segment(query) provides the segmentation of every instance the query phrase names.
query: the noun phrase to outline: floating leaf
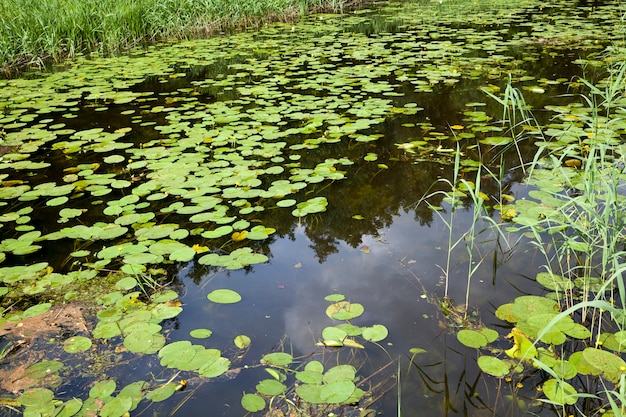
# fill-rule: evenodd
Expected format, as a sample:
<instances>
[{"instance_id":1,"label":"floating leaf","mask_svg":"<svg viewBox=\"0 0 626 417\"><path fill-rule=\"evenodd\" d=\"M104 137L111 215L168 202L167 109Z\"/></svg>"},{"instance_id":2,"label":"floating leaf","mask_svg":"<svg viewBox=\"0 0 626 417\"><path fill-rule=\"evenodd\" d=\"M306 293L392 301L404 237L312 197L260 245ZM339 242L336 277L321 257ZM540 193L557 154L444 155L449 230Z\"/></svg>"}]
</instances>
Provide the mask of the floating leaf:
<instances>
[{"instance_id":1,"label":"floating leaf","mask_svg":"<svg viewBox=\"0 0 626 417\"><path fill-rule=\"evenodd\" d=\"M69 200L68 197L64 196L60 196L47 201L46 204L47 205L52 207L57 206L63 205L64 204Z\"/></svg>"},{"instance_id":2,"label":"floating leaf","mask_svg":"<svg viewBox=\"0 0 626 417\"><path fill-rule=\"evenodd\" d=\"M110 396L115 390L116 386L116 382L113 380L105 380L96 382L94 386L90 389L89 393L89 397L94 398L106 398Z\"/></svg>"},{"instance_id":3,"label":"floating leaf","mask_svg":"<svg viewBox=\"0 0 626 417\"><path fill-rule=\"evenodd\" d=\"M543 391L548 399L560 405L566 405L564 404L572 405L576 403L579 397L575 388L565 381L554 379L550 379L543 384Z\"/></svg>"},{"instance_id":4,"label":"floating leaf","mask_svg":"<svg viewBox=\"0 0 626 417\"><path fill-rule=\"evenodd\" d=\"M23 312L22 317L26 318L30 317L34 317L38 315L42 314L50 310L52 304L50 303L42 303L34 306L30 307L26 310Z\"/></svg>"},{"instance_id":5,"label":"floating leaf","mask_svg":"<svg viewBox=\"0 0 626 417\"><path fill-rule=\"evenodd\" d=\"M384 340L388 335L388 329L384 326L380 324L377 324L370 327L364 328L362 334L363 338L369 341L374 342L378 342Z\"/></svg>"},{"instance_id":6,"label":"floating leaf","mask_svg":"<svg viewBox=\"0 0 626 417\"><path fill-rule=\"evenodd\" d=\"M122 416L127 413L131 409L133 405L133 401L131 398L119 396L107 402L104 405L99 412L99 416L104 417L118 417Z\"/></svg>"},{"instance_id":7,"label":"floating leaf","mask_svg":"<svg viewBox=\"0 0 626 417\"><path fill-rule=\"evenodd\" d=\"M335 341L341 344L343 340L347 337L347 333L343 330L336 327L325 327L322 332L322 336L325 341Z\"/></svg>"},{"instance_id":8,"label":"floating leaf","mask_svg":"<svg viewBox=\"0 0 626 417\"><path fill-rule=\"evenodd\" d=\"M131 277L125 277L121 279L115 284L115 288L123 290L130 290L136 287L137 285L137 281L135 278Z\"/></svg>"},{"instance_id":9,"label":"floating leaf","mask_svg":"<svg viewBox=\"0 0 626 417\"><path fill-rule=\"evenodd\" d=\"M314 404L320 404L324 402L321 397L321 393L323 385L303 384L296 387L296 392L299 397L304 401Z\"/></svg>"},{"instance_id":10,"label":"floating leaf","mask_svg":"<svg viewBox=\"0 0 626 417\"><path fill-rule=\"evenodd\" d=\"M70 417L75 415L79 412L83 405L83 401L77 398L73 398L61 404L58 414L55 415L55 417Z\"/></svg>"},{"instance_id":11,"label":"floating leaf","mask_svg":"<svg viewBox=\"0 0 626 417\"><path fill-rule=\"evenodd\" d=\"M241 403L244 409L250 412L255 412L263 410L265 408L266 404L264 399L258 395L254 394L245 394L242 398Z\"/></svg>"},{"instance_id":12,"label":"floating leaf","mask_svg":"<svg viewBox=\"0 0 626 417\"><path fill-rule=\"evenodd\" d=\"M88 350L91 347L92 343L90 339L86 337L82 336L76 336L65 340L64 343L64 350L69 353L74 353Z\"/></svg>"},{"instance_id":13,"label":"floating leaf","mask_svg":"<svg viewBox=\"0 0 626 417\"><path fill-rule=\"evenodd\" d=\"M490 356L480 356L477 361L479 366L482 371L490 375L497 377L502 377L509 373L510 367L503 361L497 358Z\"/></svg>"},{"instance_id":14,"label":"floating leaf","mask_svg":"<svg viewBox=\"0 0 626 417\"><path fill-rule=\"evenodd\" d=\"M485 346L490 342L485 335L478 331L469 329L462 329L457 334L457 339L464 345L471 348L480 348Z\"/></svg>"},{"instance_id":15,"label":"floating leaf","mask_svg":"<svg viewBox=\"0 0 626 417\"><path fill-rule=\"evenodd\" d=\"M125 160L125 157L121 155L111 155L104 158L103 161L108 164L114 164L122 162Z\"/></svg>"},{"instance_id":16,"label":"floating leaf","mask_svg":"<svg viewBox=\"0 0 626 417\"><path fill-rule=\"evenodd\" d=\"M339 320L350 320L354 318L358 317L363 314L364 308L361 304L355 303L351 303L347 301L341 301L330 305L326 311L327 316L332 319Z\"/></svg>"},{"instance_id":17,"label":"floating leaf","mask_svg":"<svg viewBox=\"0 0 626 417\"><path fill-rule=\"evenodd\" d=\"M320 399L324 402L334 404L338 404L348 400L356 388L355 384L351 381L347 380L339 380L323 385L320 394Z\"/></svg>"},{"instance_id":18,"label":"floating leaf","mask_svg":"<svg viewBox=\"0 0 626 417\"><path fill-rule=\"evenodd\" d=\"M210 337L212 335L212 331L208 329L204 329L200 328L201 329L195 329L189 332L190 336L196 338L201 339Z\"/></svg>"},{"instance_id":19,"label":"floating leaf","mask_svg":"<svg viewBox=\"0 0 626 417\"><path fill-rule=\"evenodd\" d=\"M199 373L204 377L209 378L217 377L227 372L230 366L231 362L226 358L220 357L215 361L208 364L204 366L199 369Z\"/></svg>"},{"instance_id":20,"label":"floating leaf","mask_svg":"<svg viewBox=\"0 0 626 417\"><path fill-rule=\"evenodd\" d=\"M323 375L321 372L317 372L305 370L306 371L301 371L296 373L296 379L304 383L313 384L321 384L323 380Z\"/></svg>"},{"instance_id":21,"label":"floating leaf","mask_svg":"<svg viewBox=\"0 0 626 417\"><path fill-rule=\"evenodd\" d=\"M240 349L242 349L246 348L251 344L251 340L248 336L244 335L239 335L235 337L234 342L235 346Z\"/></svg>"},{"instance_id":22,"label":"floating leaf","mask_svg":"<svg viewBox=\"0 0 626 417\"><path fill-rule=\"evenodd\" d=\"M324 375L324 382L329 383L337 381L353 381L356 375L356 369L351 365L337 365L327 371Z\"/></svg>"},{"instance_id":23,"label":"floating leaf","mask_svg":"<svg viewBox=\"0 0 626 417\"><path fill-rule=\"evenodd\" d=\"M262 394L270 396L275 396L280 395L285 392L286 386L280 382L274 379L266 379L259 382L256 387L257 391Z\"/></svg>"},{"instance_id":24,"label":"floating leaf","mask_svg":"<svg viewBox=\"0 0 626 417\"><path fill-rule=\"evenodd\" d=\"M229 289L218 289L210 292L207 297L210 301L221 304L230 304L239 302L242 299L239 293Z\"/></svg>"},{"instance_id":25,"label":"floating leaf","mask_svg":"<svg viewBox=\"0 0 626 417\"><path fill-rule=\"evenodd\" d=\"M20 396L18 400L21 405L26 406L37 406L51 403L54 398L54 394L51 390L44 388L35 388L26 391Z\"/></svg>"},{"instance_id":26,"label":"floating leaf","mask_svg":"<svg viewBox=\"0 0 626 417\"><path fill-rule=\"evenodd\" d=\"M262 357L261 361L270 365L281 366L285 366L290 364L293 360L292 355L282 352L275 352L273 353L267 354Z\"/></svg>"},{"instance_id":27,"label":"floating leaf","mask_svg":"<svg viewBox=\"0 0 626 417\"><path fill-rule=\"evenodd\" d=\"M595 348L585 348L582 354L585 361L598 372L604 373L605 377L614 383L618 383L621 375L626 371L626 362L619 356L613 353L603 350Z\"/></svg>"},{"instance_id":28,"label":"floating leaf","mask_svg":"<svg viewBox=\"0 0 626 417\"><path fill-rule=\"evenodd\" d=\"M324 299L327 301L335 303L341 301L345 300L345 296L342 294L333 294L326 296Z\"/></svg>"},{"instance_id":29,"label":"floating leaf","mask_svg":"<svg viewBox=\"0 0 626 417\"><path fill-rule=\"evenodd\" d=\"M155 402L159 402L164 401L171 397L178 389L178 385L174 383L170 382L157 388L157 389L150 391L146 392L146 398L151 401Z\"/></svg>"}]
</instances>

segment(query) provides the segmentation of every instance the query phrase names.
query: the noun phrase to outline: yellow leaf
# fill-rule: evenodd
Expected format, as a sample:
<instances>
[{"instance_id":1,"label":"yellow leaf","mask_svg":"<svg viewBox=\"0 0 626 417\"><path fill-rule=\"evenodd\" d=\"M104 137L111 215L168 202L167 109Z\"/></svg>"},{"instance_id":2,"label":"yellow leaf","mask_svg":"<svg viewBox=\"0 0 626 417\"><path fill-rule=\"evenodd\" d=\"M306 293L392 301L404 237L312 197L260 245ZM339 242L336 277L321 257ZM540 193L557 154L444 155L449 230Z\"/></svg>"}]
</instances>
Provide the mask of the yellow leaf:
<instances>
[{"instance_id":1,"label":"yellow leaf","mask_svg":"<svg viewBox=\"0 0 626 417\"><path fill-rule=\"evenodd\" d=\"M348 347L355 348L364 349L364 346L352 339L346 338L343 341L343 345Z\"/></svg>"},{"instance_id":2,"label":"yellow leaf","mask_svg":"<svg viewBox=\"0 0 626 417\"><path fill-rule=\"evenodd\" d=\"M509 208L509 209L502 210L500 216L501 214L501 219L506 221L510 220L516 216L517 214L516 210L512 209Z\"/></svg>"},{"instance_id":3,"label":"yellow leaf","mask_svg":"<svg viewBox=\"0 0 626 417\"><path fill-rule=\"evenodd\" d=\"M582 164L582 162L578 159L569 159L564 161L565 166L570 167L577 168L581 166Z\"/></svg>"},{"instance_id":4,"label":"yellow leaf","mask_svg":"<svg viewBox=\"0 0 626 417\"><path fill-rule=\"evenodd\" d=\"M202 246L198 244L194 244L192 247L193 250L197 253L202 253L207 251L210 249L206 246Z\"/></svg>"},{"instance_id":5,"label":"yellow leaf","mask_svg":"<svg viewBox=\"0 0 626 417\"><path fill-rule=\"evenodd\" d=\"M233 241L240 241L244 239L245 239L246 235L247 235L248 231L244 231L240 232L234 232L231 237Z\"/></svg>"},{"instance_id":6,"label":"yellow leaf","mask_svg":"<svg viewBox=\"0 0 626 417\"><path fill-rule=\"evenodd\" d=\"M342 347L343 345L341 342L332 340L324 340L319 342L318 343L317 341L316 346L331 347Z\"/></svg>"},{"instance_id":7,"label":"yellow leaf","mask_svg":"<svg viewBox=\"0 0 626 417\"><path fill-rule=\"evenodd\" d=\"M509 336L513 338L514 342L514 347L504 351L509 357L519 359L519 358L528 359L532 358L537 357L537 351L532 342L528 339L524 333L517 328L513 328Z\"/></svg>"}]
</instances>

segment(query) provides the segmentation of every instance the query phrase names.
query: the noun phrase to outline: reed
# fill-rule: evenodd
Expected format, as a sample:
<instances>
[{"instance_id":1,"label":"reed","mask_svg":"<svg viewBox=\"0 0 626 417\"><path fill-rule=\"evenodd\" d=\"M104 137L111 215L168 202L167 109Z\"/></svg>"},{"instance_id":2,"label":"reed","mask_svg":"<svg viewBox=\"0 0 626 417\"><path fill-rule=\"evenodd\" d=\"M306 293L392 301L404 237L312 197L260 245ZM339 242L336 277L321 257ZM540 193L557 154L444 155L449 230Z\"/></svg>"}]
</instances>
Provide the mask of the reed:
<instances>
[{"instance_id":1,"label":"reed","mask_svg":"<svg viewBox=\"0 0 626 417\"><path fill-rule=\"evenodd\" d=\"M620 105L626 86L626 62L608 68L608 77L596 84L581 79L588 92L580 97L589 110L576 115L570 127L580 131L579 140L559 142L559 136L554 136L551 141L541 142L536 155L529 168L528 184L538 188L541 201L534 207L543 210L537 217L525 216L523 220L517 220L518 229L529 238L529 242L544 259L543 268L550 276L559 277L575 284L557 296L563 311L552 319L537 335L536 344L565 317L570 317L590 330L591 338L584 343L572 344L573 351L591 346L600 347L606 335L621 334L626 328L626 286L622 277L626 269L626 151L620 139L620 127L623 122ZM588 398L598 399L617 416L623 416L626 403L626 390L619 384L605 385L605 378L578 379L576 398L581 404ZM506 105L504 117L515 121L515 113L526 121L531 117L521 96L511 95L498 101ZM533 364L563 385L568 383L540 358L533 358ZM558 414L569 415L573 412L557 401L543 400L554 405ZM574 403L570 402L579 415L589 415L590 410L582 410ZM569 132L567 127L563 127L564 134ZM573 353L566 350L562 354ZM625 377L622 373L621 385Z\"/></svg>"},{"instance_id":2,"label":"reed","mask_svg":"<svg viewBox=\"0 0 626 417\"><path fill-rule=\"evenodd\" d=\"M182 39L209 35L226 29L256 26L269 20L293 20L303 13L321 11L341 12L347 5L355 4L355 0L140 0L127 1L107 0L41 0L33 2L26 0L0 0L0 64L0 69L8 70L34 64L42 65L50 61L57 62L83 53L96 52L112 54L125 50L142 43L165 39Z\"/></svg>"}]
</instances>

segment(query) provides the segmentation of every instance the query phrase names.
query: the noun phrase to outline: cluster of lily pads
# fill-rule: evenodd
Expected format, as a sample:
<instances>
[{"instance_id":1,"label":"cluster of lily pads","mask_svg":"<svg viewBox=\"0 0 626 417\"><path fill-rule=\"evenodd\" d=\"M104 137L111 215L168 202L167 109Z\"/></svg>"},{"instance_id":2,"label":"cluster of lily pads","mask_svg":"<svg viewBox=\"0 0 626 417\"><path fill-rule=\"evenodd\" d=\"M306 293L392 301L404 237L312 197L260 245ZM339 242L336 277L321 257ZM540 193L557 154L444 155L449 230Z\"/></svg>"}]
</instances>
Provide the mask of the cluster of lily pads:
<instances>
[{"instance_id":1,"label":"cluster of lily pads","mask_svg":"<svg viewBox=\"0 0 626 417\"><path fill-rule=\"evenodd\" d=\"M559 405L574 404L580 399L577 389L567 381L582 375L603 377L614 384L618 384L626 368L626 363L620 355L624 350L624 330L612 333L603 332L596 346L588 346L581 349L572 349L577 341L583 343L591 338L592 334L586 326L576 322L568 315L562 315L558 302L545 296L518 296L514 302L502 305L496 311L496 316L514 326L508 336L512 341L512 346L507 349L495 349L489 346L499 338L498 332L486 327L460 330L457 334L458 340L466 346L505 354L505 359L486 353L479 356L477 362L481 370L487 374L497 377L507 377L527 373L529 369L541 369L549 373L551 377L542 382L541 390L549 400ZM542 272L536 279L548 288L559 291L563 289L562 285L567 279Z\"/></svg>"},{"instance_id":2,"label":"cluster of lily pads","mask_svg":"<svg viewBox=\"0 0 626 417\"><path fill-rule=\"evenodd\" d=\"M291 354L284 352L273 352L263 356L260 362L266 366L266 371L273 377L260 381L256 386L256 393L246 393L242 398L242 406L251 413L266 409L269 399L270 411L284 404L286 410L294 407L290 400L286 400L282 403L274 399L279 398L286 399L294 393L303 403L334 408L356 404L367 393L357 386L358 379L356 369L351 364L339 364L325 370L324 364L317 360L308 361L304 366L295 362ZM346 347L360 349L364 349L363 345L353 338L360 335L364 340L374 343L384 340L388 334L387 328L381 324L364 327L354 325L350 321L364 314L364 307L360 304L347 301L343 294L331 294L324 299L331 303L326 310L327 316L333 320L345 322L338 325L325 327L322 332L322 339L316 346L336 348ZM285 382L295 377L295 386L288 388ZM298 364L295 370L289 366Z\"/></svg>"}]
</instances>

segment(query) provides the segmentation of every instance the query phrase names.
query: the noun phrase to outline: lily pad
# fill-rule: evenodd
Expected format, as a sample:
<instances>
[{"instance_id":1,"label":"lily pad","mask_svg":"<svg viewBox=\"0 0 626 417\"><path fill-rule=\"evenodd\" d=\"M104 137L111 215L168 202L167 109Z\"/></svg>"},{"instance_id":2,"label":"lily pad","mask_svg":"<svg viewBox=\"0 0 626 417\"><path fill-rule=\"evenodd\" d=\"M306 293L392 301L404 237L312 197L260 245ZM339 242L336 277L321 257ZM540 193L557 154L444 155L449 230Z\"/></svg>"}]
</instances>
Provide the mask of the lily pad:
<instances>
[{"instance_id":1,"label":"lily pad","mask_svg":"<svg viewBox=\"0 0 626 417\"><path fill-rule=\"evenodd\" d=\"M208 329L203 329L199 328L201 329L195 329L191 331L189 333L191 337L201 339L210 337L212 335L212 331Z\"/></svg>"},{"instance_id":2,"label":"lily pad","mask_svg":"<svg viewBox=\"0 0 626 417\"><path fill-rule=\"evenodd\" d=\"M292 355L282 352L276 352L264 355L261 360L262 363L266 363L270 365L281 366L285 366L290 364L293 360Z\"/></svg>"},{"instance_id":3,"label":"lily pad","mask_svg":"<svg viewBox=\"0 0 626 417\"><path fill-rule=\"evenodd\" d=\"M384 326L380 324L377 324L370 327L364 327L362 334L363 338L369 341L374 342L378 342L384 340L388 335L388 329Z\"/></svg>"},{"instance_id":4,"label":"lily pad","mask_svg":"<svg viewBox=\"0 0 626 417\"><path fill-rule=\"evenodd\" d=\"M248 336L244 335L239 335L235 337L234 342L235 346L240 349L244 349L251 345L251 340Z\"/></svg>"},{"instance_id":5,"label":"lily pad","mask_svg":"<svg viewBox=\"0 0 626 417\"><path fill-rule=\"evenodd\" d=\"M280 382L274 379L266 379L259 382L256 387L257 391L263 395L274 396L280 395L285 392L286 386Z\"/></svg>"},{"instance_id":6,"label":"lily pad","mask_svg":"<svg viewBox=\"0 0 626 417\"><path fill-rule=\"evenodd\" d=\"M64 350L69 353L75 353L85 351L91 348L92 343L90 339L86 337L82 336L76 336L65 340L63 344L64 346Z\"/></svg>"},{"instance_id":7,"label":"lily pad","mask_svg":"<svg viewBox=\"0 0 626 417\"><path fill-rule=\"evenodd\" d=\"M241 403L244 409L250 412L257 412L262 410L266 407L266 403L264 399L260 396L255 394L245 394L242 398Z\"/></svg>"},{"instance_id":8,"label":"lily pad","mask_svg":"<svg viewBox=\"0 0 626 417\"><path fill-rule=\"evenodd\" d=\"M218 289L210 292L206 297L211 301L220 304L231 304L239 302L242 299L239 293L229 289Z\"/></svg>"},{"instance_id":9,"label":"lily pad","mask_svg":"<svg viewBox=\"0 0 626 417\"><path fill-rule=\"evenodd\" d=\"M509 373L510 369L509 365L505 362L497 358L490 356L480 356L478 359L478 364L481 370L486 373L493 376L498 377L502 377Z\"/></svg>"},{"instance_id":10,"label":"lily pad","mask_svg":"<svg viewBox=\"0 0 626 417\"><path fill-rule=\"evenodd\" d=\"M543 391L548 399L560 405L574 405L578 400L579 396L575 388L570 384L565 381L554 379L550 379L543 384Z\"/></svg>"},{"instance_id":11,"label":"lily pad","mask_svg":"<svg viewBox=\"0 0 626 417\"><path fill-rule=\"evenodd\" d=\"M358 317L364 313L364 308L361 304L355 303L351 303L347 301L339 301L329 306L326 311L327 316L335 320L350 320Z\"/></svg>"}]
</instances>

